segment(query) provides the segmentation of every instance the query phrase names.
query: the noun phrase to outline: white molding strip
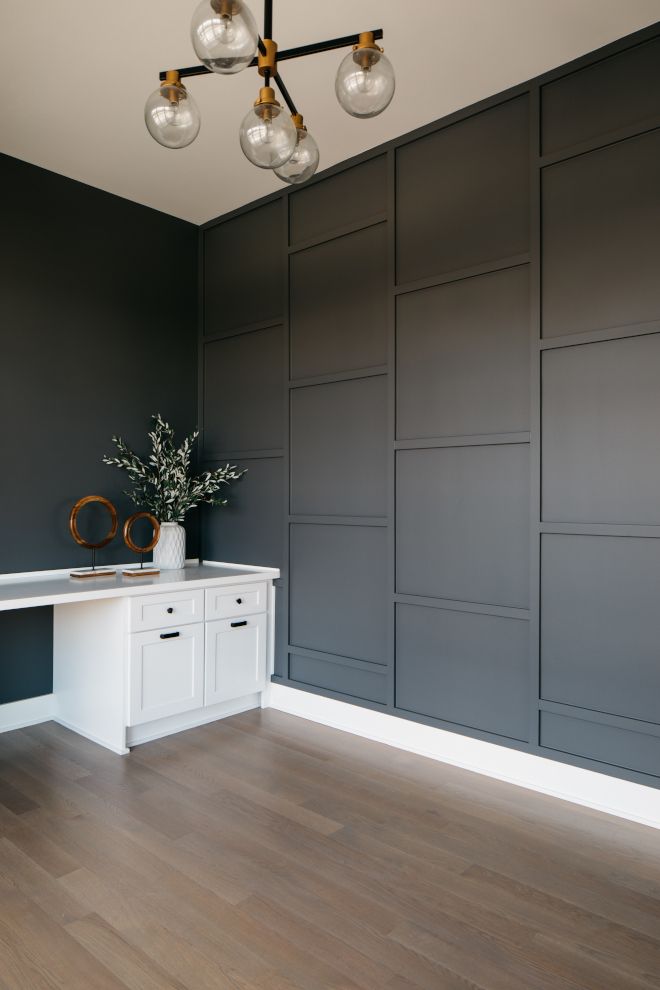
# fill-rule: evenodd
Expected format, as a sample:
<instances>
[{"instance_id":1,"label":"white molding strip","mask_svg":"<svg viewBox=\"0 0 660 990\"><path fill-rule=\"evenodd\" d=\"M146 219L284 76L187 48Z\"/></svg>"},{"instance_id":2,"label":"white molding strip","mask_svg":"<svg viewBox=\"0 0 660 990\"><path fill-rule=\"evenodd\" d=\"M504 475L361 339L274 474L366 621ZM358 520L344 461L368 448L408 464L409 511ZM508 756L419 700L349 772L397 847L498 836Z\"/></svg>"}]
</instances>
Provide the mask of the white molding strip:
<instances>
[{"instance_id":1,"label":"white molding strip","mask_svg":"<svg viewBox=\"0 0 660 990\"><path fill-rule=\"evenodd\" d=\"M0 705L0 733L6 732L51 720L54 712L54 698L53 693L37 697Z\"/></svg>"},{"instance_id":2,"label":"white molding strip","mask_svg":"<svg viewBox=\"0 0 660 990\"><path fill-rule=\"evenodd\" d=\"M367 709L272 682L270 693L270 707L303 718L430 758L655 828L660 829L660 790L487 742L394 716L390 714Z\"/></svg>"}]
</instances>

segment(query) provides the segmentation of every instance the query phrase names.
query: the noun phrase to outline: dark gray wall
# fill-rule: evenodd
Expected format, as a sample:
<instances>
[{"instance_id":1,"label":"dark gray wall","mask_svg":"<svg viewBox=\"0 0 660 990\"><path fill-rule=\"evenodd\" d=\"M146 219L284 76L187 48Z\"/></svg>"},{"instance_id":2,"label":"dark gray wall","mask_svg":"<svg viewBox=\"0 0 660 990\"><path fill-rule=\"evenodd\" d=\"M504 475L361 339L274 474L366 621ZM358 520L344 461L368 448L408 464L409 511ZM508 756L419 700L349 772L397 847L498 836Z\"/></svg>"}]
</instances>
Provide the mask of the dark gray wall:
<instances>
[{"instance_id":1,"label":"dark gray wall","mask_svg":"<svg viewBox=\"0 0 660 990\"><path fill-rule=\"evenodd\" d=\"M196 418L196 335L197 229L192 225L8 157L0 155L0 182L4 191L0 255L0 572L10 572L88 565L88 554L71 541L66 520L71 506L82 494L104 494L116 504L122 519L134 509L121 493L125 483L122 473L101 463L102 454L111 451L110 435L118 433L143 450L151 413L161 411L179 431L193 429ZM0 704L50 692L52 680L52 614L48 608L17 613L0 613ZM126 560L128 552L119 537L99 555L105 560ZM197 554L197 525L193 519L189 532L191 554Z\"/></svg>"},{"instance_id":2,"label":"dark gray wall","mask_svg":"<svg viewBox=\"0 0 660 990\"><path fill-rule=\"evenodd\" d=\"M655 601L660 563L660 182L660 25L331 170L300 190L289 190L206 226L201 377L208 463L230 456L249 467L239 509L213 518L202 532L205 553L282 566L276 678L284 683L655 785L660 782L660 651ZM263 244L269 244L270 267L256 295L242 290L263 267ZM220 304L224 285L231 297L223 315Z\"/></svg>"}]
</instances>

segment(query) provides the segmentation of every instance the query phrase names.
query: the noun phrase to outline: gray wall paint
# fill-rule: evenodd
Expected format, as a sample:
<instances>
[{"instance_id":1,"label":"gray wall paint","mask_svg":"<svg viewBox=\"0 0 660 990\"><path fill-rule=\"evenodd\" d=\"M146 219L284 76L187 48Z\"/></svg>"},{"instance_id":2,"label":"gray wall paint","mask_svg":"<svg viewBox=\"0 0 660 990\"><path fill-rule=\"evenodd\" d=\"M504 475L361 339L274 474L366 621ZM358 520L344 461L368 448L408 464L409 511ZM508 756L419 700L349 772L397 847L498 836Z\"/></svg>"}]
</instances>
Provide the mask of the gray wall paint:
<instances>
[{"instance_id":1,"label":"gray wall paint","mask_svg":"<svg viewBox=\"0 0 660 990\"><path fill-rule=\"evenodd\" d=\"M89 553L76 546L68 535L68 510L80 496L97 492L111 498L123 519L134 509L121 492L126 480L120 472L101 463L102 454L111 450L110 436L117 432L143 450L150 414L159 410L181 431L195 426L197 232L193 226L119 198L8 157L0 155L0 178L5 195L0 243L0 446L2 466L0 489L0 571L9 572L88 565ZM0 704L50 692L52 684L52 612L41 610L0 614ZM125 560L131 557L119 537L99 555L104 560ZM189 531L191 553L197 553L197 527L193 518ZM171 277L166 260L176 258L176 278ZM91 515L80 526L94 525Z\"/></svg>"},{"instance_id":2,"label":"gray wall paint","mask_svg":"<svg viewBox=\"0 0 660 990\"><path fill-rule=\"evenodd\" d=\"M658 67L658 26L406 137L294 189L206 226L205 355L207 449L263 458L242 507L217 517L204 531L204 547L219 555L223 542L249 558L282 566L276 676L284 683L647 783L660 784L660 657L654 607L660 532L660 382L658 378L660 227ZM272 234L273 278L259 302L231 302L229 330L214 315L224 250L233 245L235 284L244 285L255 265L254 235L262 220ZM229 394L256 396L249 420L218 393L224 380ZM240 332L240 360L224 359L216 338ZM250 390L252 372L267 379L262 396Z\"/></svg>"},{"instance_id":3,"label":"gray wall paint","mask_svg":"<svg viewBox=\"0 0 660 990\"><path fill-rule=\"evenodd\" d=\"M396 382L396 417L397 439L459 436L530 431L529 267L525 265L399 295L397 299L396 324L397 369Z\"/></svg>"}]
</instances>

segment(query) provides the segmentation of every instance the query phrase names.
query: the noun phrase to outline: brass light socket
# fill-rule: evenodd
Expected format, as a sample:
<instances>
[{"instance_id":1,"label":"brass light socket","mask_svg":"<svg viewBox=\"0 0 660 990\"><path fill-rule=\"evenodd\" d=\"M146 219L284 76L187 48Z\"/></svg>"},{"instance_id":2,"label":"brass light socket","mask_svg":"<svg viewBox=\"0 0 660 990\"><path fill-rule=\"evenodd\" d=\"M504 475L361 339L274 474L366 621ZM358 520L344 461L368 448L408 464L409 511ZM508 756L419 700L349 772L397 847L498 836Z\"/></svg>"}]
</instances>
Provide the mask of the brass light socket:
<instances>
[{"instance_id":1,"label":"brass light socket","mask_svg":"<svg viewBox=\"0 0 660 990\"><path fill-rule=\"evenodd\" d=\"M302 114L296 113L291 115L292 120L296 129L308 130L304 124Z\"/></svg>"},{"instance_id":2,"label":"brass light socket","mask_svg":"<svg viewBox=\"0 0 660 990\"><path fill-rule=\"evenodd\" d=\"M268 105L280 107L280 105L275 96L275 92L273 88L269 86L265 87L260 87L259 95L253 106Z\"/></svg>"},{"instance_id":3,"label":"brass light socket","mask_svg":"<svg viewBox=\"0 0 660 990\"><path fill-rule=\"evenodd\" d=\"M384 51L375 42L374 36L373 32L361 32L359 35L358 45L354 46L354 50L367 49L374 49L380 52Z\"/></svg>"},{"instance_id":4,"label":"brass light socket","mask_svg":"<svg viewBox=\"0 0 660 990\"><path fill-rule=\"evenodd\" d=\"M378 61L379 53L385 51L377 45L375 41L373 32L360 32L358 44L353 47L353 57L355 62L363 69L368 71L374 63Z\"/></svg>"},{"instance_id":5,"label":"brass light socket","mask_svg":"<svg viewBox=\"0 0 660 990\"><path fill-rule=\"evenodd\" d=\"M265 76L268 72L273 77L277 71L277 44L271 39L263 39L263 43L266 49L265 53L259 53L258 58L258 71L261 76Z\"/></svg>"},{"instance_id":6,"label":"brass light socket","mask_svg":"<svg viewBox=\"0 0 660 990\"><path fill-rule=\"evenodd\" d=\"M167 70L165 79L161 84L161 91L171 104L178 104L181 97L181 90L185 92L185 88L183 84L180 80L180 74L178 70Z\"/></svg>"},{"instance_id":7,"label":"brass light socket","mask_svg":"<svg viewBox=\"0 0 660 990\"><path fill-rule=\"evenodd\" d=\"M279 111L280 105L275 96L274 89L269 86L260 88L259 97L255 100L254 105L257 115L263 120L267 122L272 120L274 115L275 117ZM277 112L273 115L273 108L278 108Z\"/></svg>"},{"instance_id":8,"label":"brass light socket","mask_svg":"<svg viewBox=\"0 0 660 990\"><path fill-rule=\"evenodd\" d=\"M211 0L211 6L214 11L222 17L231 17L239 11L239 4L234 0Z\"/></svg>"}]
</instances>

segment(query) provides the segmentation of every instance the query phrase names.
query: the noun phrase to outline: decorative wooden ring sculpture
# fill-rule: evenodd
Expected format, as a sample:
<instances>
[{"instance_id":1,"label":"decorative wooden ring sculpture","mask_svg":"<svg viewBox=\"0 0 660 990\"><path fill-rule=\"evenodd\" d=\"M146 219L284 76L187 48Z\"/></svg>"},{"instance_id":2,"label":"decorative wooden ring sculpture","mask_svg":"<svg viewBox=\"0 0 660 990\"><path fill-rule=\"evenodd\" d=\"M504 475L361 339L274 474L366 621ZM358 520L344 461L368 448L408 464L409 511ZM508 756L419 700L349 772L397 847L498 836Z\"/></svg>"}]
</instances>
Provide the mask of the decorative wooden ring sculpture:
<instances>
[{"instance_id":1,"label":"decorative wooden ring sculpture","mask_svg":"<svg viewBox=\"0 0 660 990\"><path fill-rule=\"evenodd\" d=\"M104 547L112 541L116 535L118 527L118 521L116 509L112 503L104 497L96 495L88 495L78 500L71 510L69 518L69 527L72 538L80 545L88 549L96 550ZM77 525L77 518L80 511L83 507L90 503L99 503L106 507L110 514L111 520L110 530L104 539L99 542L95 543L87 541L80 535Z\"/></svg>"},{"instance_id":2,"label":"decorative wooden ring sculpture","mask_svg":"<svg viewBox=\"0 0 660 990\"><path fill-rule=\"evenodd\" d=\"M160 525L157 519L150 513L143 510L132 515L126 520L123 530L123 537L127 546L135 553L142 554L153 550L158 542L160 535ZM132 538L131 533L134 523L141 518L147 519L151 522L153 529L153 537L151 541L148 545L141 547L135 544Z\"/></svg>"}]
</instances>

